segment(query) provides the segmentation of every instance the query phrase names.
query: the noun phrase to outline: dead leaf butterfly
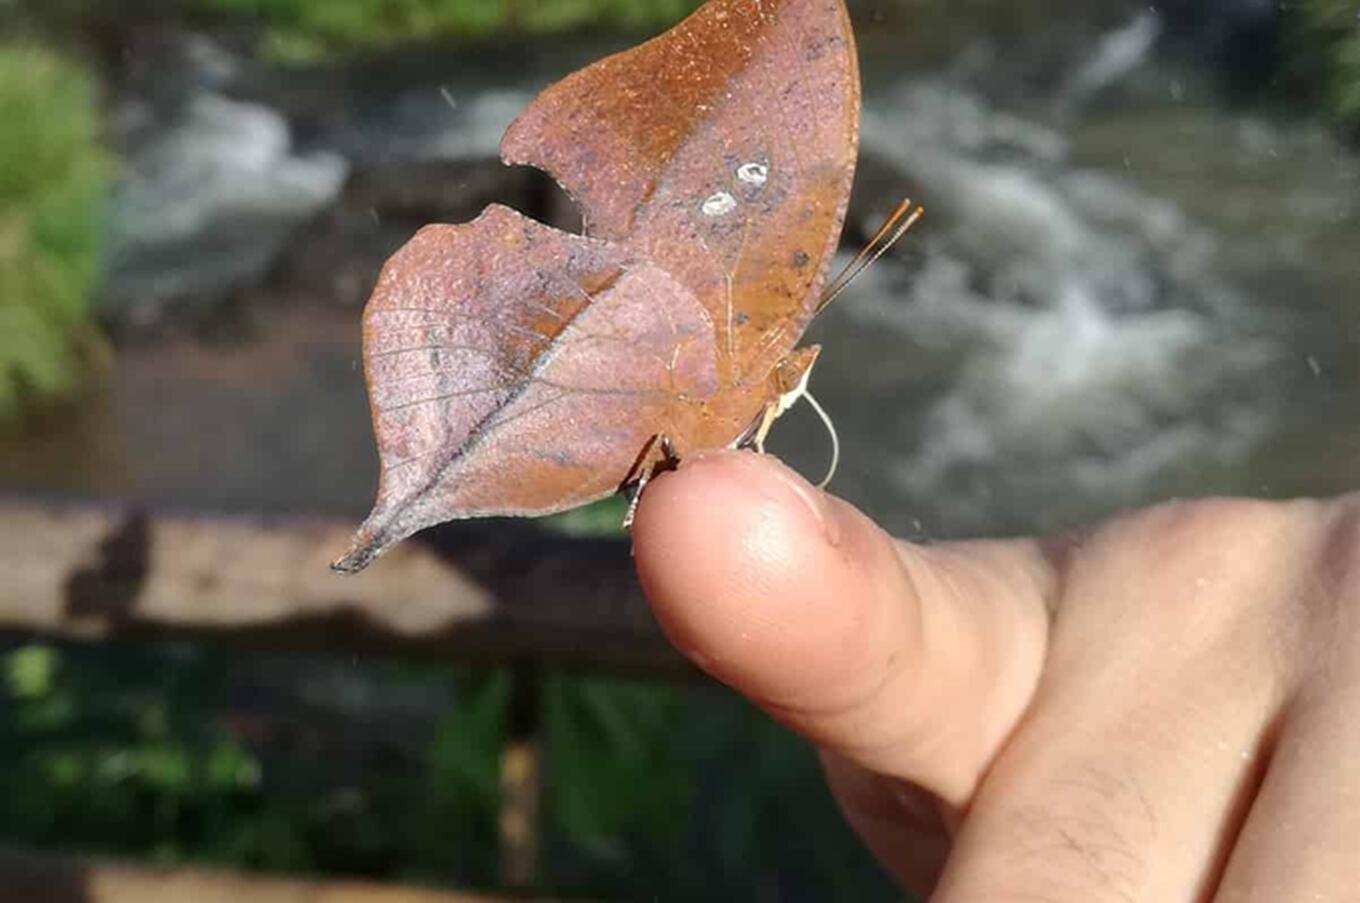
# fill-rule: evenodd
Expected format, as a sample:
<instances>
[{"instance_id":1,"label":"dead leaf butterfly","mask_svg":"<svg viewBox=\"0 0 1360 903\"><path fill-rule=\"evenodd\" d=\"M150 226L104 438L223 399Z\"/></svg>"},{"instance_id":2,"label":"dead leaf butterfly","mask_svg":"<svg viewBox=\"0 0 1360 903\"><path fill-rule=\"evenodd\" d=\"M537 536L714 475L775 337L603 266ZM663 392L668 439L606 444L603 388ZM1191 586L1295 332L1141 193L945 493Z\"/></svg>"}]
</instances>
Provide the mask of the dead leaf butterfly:
<instances>
[{"instance_id":1,"label":"dead leaf butterfly","mask_svg":"<svg viewBox=\"0 0 1360 903\"><path fill-rule=\"evenodd\" d=\"M641 484L665 462L702 450L762 443L772 421L804 392L818 347L795 348L813 316L915 219L907 203L841 280L825 285L844 219L857 155L860 89L853 35L843 0L712 0L668 33L583 69L544 91L511 125L501 144L504 161L545 169L581 205L585 234L567 234L495 204L470 224L426 226L385 265L364 315L364 364L382 469L377 503L336 570L355 574L400 540L441 521L492 515L536 516L559 512Z\"/></svg>"}]
</instances>

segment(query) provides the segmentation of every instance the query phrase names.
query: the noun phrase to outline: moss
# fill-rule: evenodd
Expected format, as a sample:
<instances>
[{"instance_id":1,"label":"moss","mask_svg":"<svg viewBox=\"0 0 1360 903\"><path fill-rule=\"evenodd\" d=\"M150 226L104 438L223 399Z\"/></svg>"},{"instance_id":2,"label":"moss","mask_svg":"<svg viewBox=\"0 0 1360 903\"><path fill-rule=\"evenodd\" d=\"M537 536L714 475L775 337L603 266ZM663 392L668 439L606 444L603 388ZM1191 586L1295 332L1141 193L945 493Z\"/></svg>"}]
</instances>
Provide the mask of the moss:
<instances>
[{"instance_id":1,"label":"moss","mask_svg":"<svg viewBox=\"0 0 1360 903\"><path fill-rule=\"evenodd\" d=\"M478 38L508 31L551 32L586 26L643 29L658 27L677 20L698 5L698 0L346 0L206 0L210 7L223 12L253 15L265 26L265 53L275 59L302 62L344 51L390 46L402 41L441 38Z\"/></svg>"},{"instance_id":2,"label":"moss","mask_svg":"<svg viewBox=\"0 0 1360 903\"><path fill-rule=\"evenodd\" d=\"M109 190L110 164L98 141L94 89L90 77L78 67L37 46L0 46L0 177L0 421L15 417L23 403L73 392L95 344L89 299L98 279L104 202Z\"/></svg>"},{"instance_id":3,"label":"moss","mask_svg":"<svg viewBox=\"0 0 1360 903\"><path fill-rule=\"evenodd\" d=\"M1350 35L1339 42L1333 54L1331 89L1332 102L1337 115L1350 125L1360 127L1360 21Z\"/></svg>"},{"instance_id":4,"label":"moss","mask_svg":"<svg viewBox=\"0 0 1360 903\"><path fill-rule=\"evenodd\" d=\"M1302 68L1319 76L1325 84L1328 108L1343 125L1360 131L1360 0L1305 0L1298 10L1301 35L1297 44Z\"/></svg>"}]
</instances>

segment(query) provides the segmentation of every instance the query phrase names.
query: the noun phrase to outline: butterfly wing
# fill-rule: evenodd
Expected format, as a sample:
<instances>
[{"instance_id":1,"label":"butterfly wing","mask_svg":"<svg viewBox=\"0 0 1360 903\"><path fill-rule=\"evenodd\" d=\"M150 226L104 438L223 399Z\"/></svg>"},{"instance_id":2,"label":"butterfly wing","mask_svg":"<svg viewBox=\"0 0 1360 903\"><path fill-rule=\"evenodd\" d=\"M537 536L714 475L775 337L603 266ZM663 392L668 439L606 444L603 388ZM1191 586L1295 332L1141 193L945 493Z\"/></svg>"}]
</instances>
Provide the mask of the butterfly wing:
<instances>
[{"instance_id":1,"label":"butterfly wing","mask_svg":"<svg viewBox=\"0 0 1360 903\"><path fill-rule=\"evenodd\" d=\"M583 70L544 92L511 127L502 146L507 162L533 164L552 173L584 207L589 237L568 235L496 206L468 225L429 227L392 258L365 313L365 364L383 471L378 502L337 569L354 572L402 538L442 520L492 514L541 514L569 508L611 492L628 476L653 438L664 433L685 452L733 443L805 378L816 352L790 355L815 309L845 214L857 144L860 82L844 0L713 0L662 37Z\"/></svg>"},{"instance_id":2,"label":"butterfly wing","mask_svg":"<svg viewBox=\"0 0 1360 903\"><path fill-rule=\"evenodd\" d=\"M713 0L667 34L579 71L546 90L509 128L501 149L507 162L532 165L550 172L583 207L589 235L614 241L662 267L697 295L709 311L717 331L720 374L726 387L760 382L793 347L812 316L844 221L857 151L860 93L853 34L843 0Z\"/></svg>"},{"instance_id":3,"label":"butterfly wing","mask_svg":"<svg viewBox=\"0 0 1360 903\"><path fill-rule=\"evenodd\" d=\"M639 453L685 398L712 395L717 387L712 325L696 298L659 267L633 260L614 244L566 234L495 205L470 224L426 227L388 262L365 312L365 367L382 471L377 503L337 570L357 572L384 550L422 528L451 519L490 515L536 515L565 510L615 492L633 467Z\"/></svg>"}]
</instances>

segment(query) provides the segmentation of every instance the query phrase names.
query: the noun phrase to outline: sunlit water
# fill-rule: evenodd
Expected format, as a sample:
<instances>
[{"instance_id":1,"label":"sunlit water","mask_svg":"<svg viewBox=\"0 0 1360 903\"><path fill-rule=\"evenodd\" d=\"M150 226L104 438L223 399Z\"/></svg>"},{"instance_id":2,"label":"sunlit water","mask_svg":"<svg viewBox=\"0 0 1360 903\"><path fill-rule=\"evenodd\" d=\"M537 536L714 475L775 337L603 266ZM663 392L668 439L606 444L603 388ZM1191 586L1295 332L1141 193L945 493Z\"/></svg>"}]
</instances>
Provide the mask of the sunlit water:
<instances>
[{"instance_id":1,"label":"sunlit water","mask_svg":"<svg viewBox=\"0 0 1360 903\"><path fill-rule=\"evenodd\" d=\"M1328 493L1360 488L1360 322L1360 162L1314 124L1273 121L1262 114L1229 113L1205 101L1175 75L1144 65L1141 91L1122 102L1080 111L1067 91L1034 101L1021 113L997 110L972 91L938 78L910 79L870 97L864 130L868 195L886 206L897 173L931 211L897 256L861 282L813 332L827 347L813 387L834 414L847 449L837 488L900 533L923 536L1058 528L1126 506L1179 495ZM816 473L825 442L806 416L788 450L806 472ZM1138 21L1101 49L1126 54L1144 26Z\"/></svg>"},{"instance_id":2,"label":"sunlit water","mask_svg":"<svg viewBox=\"0 0 1360 903\"><path fill-rule=\"evenodd\" d=\"M843 441L842 468L833 487L901 534L927 537L1061 527L1123 506L1179 495L1227 492L1271 495L1334 492L1360 485L1360 354L1360 161L1313 124L1284 122L1260 112L1227 112L1206 91L1147 58L1158 23L1143 16L1113 31L1050 92L1004 106L964 80L935 75L876 76L866 99L861 175L848 236L870 232L898 194L910 194L928 204L928 218L815 326L811 338L826 346L812 388L835 419ZM53 418L28 436L0 440L0 481L25 488L126 494L190 504L358 510L371 496L375 468L357 364L357 310L315 299L254 309L244 341L137 341L125 348L106 392L79 412ZM344 158L357 168L383 162L491 155L504 125L531 95L530 87L450 91L446 73L434 72L377 103L362 103L312 127L303 159ZM802 408L777 427L774 447L811 476L821 473L830 444L812 415ZM1130 78L1140 87L1111 103L1110 86Z\"/></svg>"}]
</instances>

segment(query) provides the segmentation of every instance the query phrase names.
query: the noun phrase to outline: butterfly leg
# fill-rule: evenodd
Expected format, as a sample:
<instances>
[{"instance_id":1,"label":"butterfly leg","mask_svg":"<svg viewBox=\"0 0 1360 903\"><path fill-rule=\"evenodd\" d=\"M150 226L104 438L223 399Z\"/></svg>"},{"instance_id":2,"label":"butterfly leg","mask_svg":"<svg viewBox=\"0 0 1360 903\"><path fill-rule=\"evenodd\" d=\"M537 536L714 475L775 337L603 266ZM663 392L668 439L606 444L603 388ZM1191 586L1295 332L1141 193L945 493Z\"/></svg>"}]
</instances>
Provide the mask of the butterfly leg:
<instances>
[{"instance_id":1,"label":"butterfly leg","mask_svg":"<svg viewBox=\"0 0 1360 903\"><path fill-rule=\"evenodd\" d=\"M820 352L820 346L809 346L794 351L779 363L778 367L772 372L769 385L770 397L758 420L739 443L739 447L746 448L754 447L761 455L766 453L765 442L776 420L792 407L796 401L806 393L808 378Z\"/></svg>"},{"instance_id":2,"label":"butterfly leg","mask_svg":"<svg viewBox=\"0 0 1360 903\"><path fill-rule=\"evenodd\" d=\"M628 509L622 525L625 530L631 530L642 495L652 478L662 472L675 469L680 462L674 446L669 437L664 433L655 435L646 446L637 467L635 467L636 481L631 474L629 480L625 482L629 499ZM647 463L653 451L659 448L662 457L661 462Z\"/></svg>"},{"instance_id":3,"label":"butterfly leg","mask_svg":"<svg viewBox=\"0 0 1360 903\"><path fill-rule=\"evenodd\" d=\"M777 405L771 404L766 407L762 415L760 423L752 439L751 443L759 454L766 455L765 442L774 424L780 413Z\"/></svg>"}]
</instances>

